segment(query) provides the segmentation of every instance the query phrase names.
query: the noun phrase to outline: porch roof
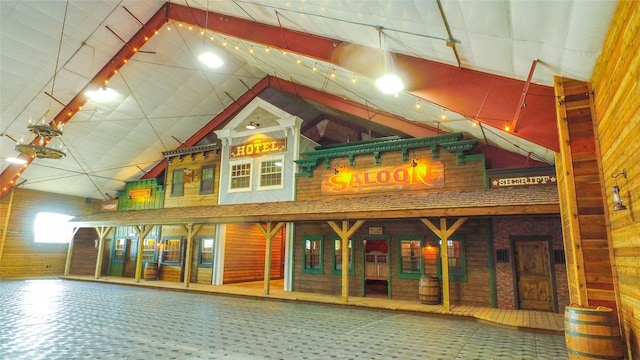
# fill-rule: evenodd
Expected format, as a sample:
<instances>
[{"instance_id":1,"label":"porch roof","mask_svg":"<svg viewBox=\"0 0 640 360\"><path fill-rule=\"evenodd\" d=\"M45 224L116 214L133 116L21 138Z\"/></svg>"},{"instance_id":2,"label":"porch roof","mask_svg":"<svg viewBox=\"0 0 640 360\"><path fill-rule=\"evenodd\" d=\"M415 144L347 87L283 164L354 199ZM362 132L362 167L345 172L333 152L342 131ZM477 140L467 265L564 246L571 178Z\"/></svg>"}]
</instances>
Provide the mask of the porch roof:
<instances>
[{"instance_id":1,"label":"porch roof","mask_svg":"<svg viewBox=\"0 0 640 360\"><path fill-rule=\"evenodd\" d=\"M387 219L439 217L456 217L510 215L544 215L560 213L558 192L555 186L536 186L445 192L432 192L374 195L366 197L350 197L297 201L288 201L224 205L102 212L75 217L70 221L74 226L83 227L140 225L218 224L237 223L309 221Z\"/></svg>"}]
</instances>

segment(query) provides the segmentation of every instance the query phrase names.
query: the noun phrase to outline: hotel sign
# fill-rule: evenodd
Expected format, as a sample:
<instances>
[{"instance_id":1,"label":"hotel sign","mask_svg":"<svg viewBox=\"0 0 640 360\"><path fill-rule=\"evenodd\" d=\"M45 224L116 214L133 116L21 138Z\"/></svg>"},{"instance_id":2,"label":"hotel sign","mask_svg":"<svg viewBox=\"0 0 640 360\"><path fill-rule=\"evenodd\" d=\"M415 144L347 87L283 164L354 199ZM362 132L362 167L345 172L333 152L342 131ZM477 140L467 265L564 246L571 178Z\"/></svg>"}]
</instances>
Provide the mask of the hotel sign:
<instances>
[{"instance_id":1,"label":"hotel sign","mask_svg":"<svg viewBox=\"0 0 640 360\"><path fill-rule=\"evenodd\" d=\"M272 153L282 152L286 151L286 138L279 139L261 138L246 143L230 146L230 158L249 157L254 157Z\"/></svg>"},{"instance_id":2,"label":"hotel sign","mask_svg":"<svg viewBox=\"0 0 640 360\"><path fill-rule=\"evenodd\" d=\"M539 175L535 176L523 176L519 177L499 178L491 178L491 187L502 187L525 186L555 185L557 183L557 179L555 175Z\"/></svg>"},{"instance_id":3,"label":"hotel sign","mask_svg":"<svg viewBox=\"0 0 640 360\"><path fill-rule=\"evenodd\" d=\"M411 190L441 188L444 187L444 166L442 162L429 162L427 163L419 163L414 167L408 164L392 167L378 167L359 169L345 167L336 170L332 169L322 178L321 192L328 195L369 192L377 192L395 190Z\"/></svg>"}]
</instances>

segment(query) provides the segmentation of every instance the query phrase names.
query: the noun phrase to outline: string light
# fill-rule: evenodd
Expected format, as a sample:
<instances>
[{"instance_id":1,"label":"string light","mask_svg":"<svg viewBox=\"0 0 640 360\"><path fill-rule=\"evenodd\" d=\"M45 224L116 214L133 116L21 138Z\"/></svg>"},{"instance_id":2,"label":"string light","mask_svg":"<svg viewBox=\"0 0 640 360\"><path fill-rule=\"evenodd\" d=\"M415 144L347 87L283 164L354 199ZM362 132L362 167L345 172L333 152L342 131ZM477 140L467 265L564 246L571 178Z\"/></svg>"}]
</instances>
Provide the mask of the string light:
<instances>
[{"instance_id":1,"label":"string light","mask_svg":"<svg viewBox=\"0 0 640 360\"><path fill-rule=\"evenodd\" d=\"M441 119L444 120L446 119L446 115L444 109L442 112Z\"/></svg>"},{"instance_id":2,"label":"string light","mask_svg":"<svg viewBox=\"0 0 640 360\"><path fill-rule=\"evenodd\" d=\"M314 63L313 67L313 71L317 71L317 63Z\"/></svg>"},{"instance_id":3,"label":"string light","mask_svg":"<svg viewBox=\"0 0 640 360\"><path fill-rule=\"evenodd\" d=\"M420 100L417 100L415 106L416 109L420 109L421 107L421 105Z\"/></svg>"},{"instance_id":4,"label":"string light","mask_svg":"<svg viewBox=\"0 0 640 360\"><path fill-rule=\"evenodd\" d=\"M356 83L357 79L356 81L356 74L354 73L351 80L352 83Z\"/></svg>"},{"instance_id":5,"label":"string light","mask_svg":"<svg viewBox=\"0 0 640 360\"><path fill-rule=\"evenodd\" d=\"M301 64L302 61L300 57L298 57L297 62L296 60L297 64Z\"/></svg>"}]
</instances>

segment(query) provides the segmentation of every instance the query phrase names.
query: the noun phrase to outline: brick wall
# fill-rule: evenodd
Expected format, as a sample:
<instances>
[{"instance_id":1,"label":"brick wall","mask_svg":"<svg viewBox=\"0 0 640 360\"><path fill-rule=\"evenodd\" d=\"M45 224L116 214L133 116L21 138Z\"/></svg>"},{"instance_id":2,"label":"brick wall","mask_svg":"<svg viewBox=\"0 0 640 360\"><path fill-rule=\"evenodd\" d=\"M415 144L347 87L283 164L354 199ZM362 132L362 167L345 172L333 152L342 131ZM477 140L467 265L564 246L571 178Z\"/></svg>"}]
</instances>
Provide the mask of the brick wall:
<instances>
[{"instance_id":1,"label":"brick wall","mask_svg":"<svg viewBox=\"0 0 640 360\"><path fill-rule=\"evenodd\" d=\"M560 217L531 217L510 217L494 218L493 223L494 249L507 249L509 256L509 262L496 262L496 283L499 308L516 309L516 297L513 262L513 251L510 237L517 236L537 236L551 238L551 248L549 249L552 260L552 269L555 281L557 308L558 312L563 312L565 306L569 305L569 298L566 271L566 264L553 264L553 250L563 250L563 238Z\"/></svg>"}]
</instances>

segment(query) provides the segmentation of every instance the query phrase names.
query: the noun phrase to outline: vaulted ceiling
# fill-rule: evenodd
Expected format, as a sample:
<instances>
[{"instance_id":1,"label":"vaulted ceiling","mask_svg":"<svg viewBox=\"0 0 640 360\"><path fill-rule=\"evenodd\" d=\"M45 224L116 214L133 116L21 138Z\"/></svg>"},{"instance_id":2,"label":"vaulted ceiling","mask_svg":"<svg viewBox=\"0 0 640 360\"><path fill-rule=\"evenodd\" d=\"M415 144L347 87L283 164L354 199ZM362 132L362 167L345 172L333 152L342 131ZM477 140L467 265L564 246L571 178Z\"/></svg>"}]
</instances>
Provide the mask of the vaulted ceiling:
<instances>
[{"instance_id":1,"label":"vaulted ceiling","mask_svg":"<svg viewBox=\"0 0 640 360\"><path fill-rule=\"evenodd\" d=\"M125 181L162 174L163 151L215 140L212 131L222 126L256 96L302 118L304 134L323 145L393 135L420 137L446 132L460 132L486 146L513 154L517 158L552 164L558 141L552 84L554 74L589 81L617 3L613 1L519 1L424 0L297 1L153 0L88 1L78 0L0 1L0 133L0 197L13 186L107 200L123 187ZM20 156L14 149L17 141L32 141L27 126L29 120L64 124L61 138L67 150L63 159L28 159L25 165L12 164L5 159ZM394 70L405 82L405 90L387 96L374 87L374 81L386 70ZM115 91L115 99L105 101L89 100L84 92L105 86ZM209 69L197 59L204 50L216 53L225 63L221 68Z\"/></svg>"}]
</instances>

